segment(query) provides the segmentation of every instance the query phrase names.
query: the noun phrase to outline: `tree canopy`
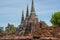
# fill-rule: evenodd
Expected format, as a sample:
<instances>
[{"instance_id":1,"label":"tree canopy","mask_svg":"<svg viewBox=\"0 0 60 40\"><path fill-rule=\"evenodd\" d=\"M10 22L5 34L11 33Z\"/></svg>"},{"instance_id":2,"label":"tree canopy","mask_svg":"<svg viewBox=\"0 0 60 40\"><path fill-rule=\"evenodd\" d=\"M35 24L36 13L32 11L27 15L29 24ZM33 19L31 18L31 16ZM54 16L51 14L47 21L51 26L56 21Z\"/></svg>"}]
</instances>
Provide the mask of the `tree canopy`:
<instances>
[{"instance_id":1,"label":"tree canopy","mask_svg":"<svg viewBox=\"0 0 60 40\"><path fill-rule=\"evenodd\" d=\"M14 25L11 25L11 29L12 33L15 33L16 31L16 27L15 29Z\"/></svg>"},{"instance_id":2,"label":"tree canopy","mask_svg":"<svg viewBox=\"0 0 60 40\"><path fill-rule=\"evenodd\" d=\"M55 12L52 16L51 20L50 20L53 25L56 26L60 26L60 12Z\"/></svg>"},{"instance_id":3,"label":"tree canopy","mask_svg":"<svg viewBox=\"0 0 60 40\"><path fill-rule=\"evenodd\" d=\"M16 27L13 26L15 25L8 24L8 26L6 28L6 32L12 31L11 32L12 34L16 33Z\"/></svg>"}]
</instances>

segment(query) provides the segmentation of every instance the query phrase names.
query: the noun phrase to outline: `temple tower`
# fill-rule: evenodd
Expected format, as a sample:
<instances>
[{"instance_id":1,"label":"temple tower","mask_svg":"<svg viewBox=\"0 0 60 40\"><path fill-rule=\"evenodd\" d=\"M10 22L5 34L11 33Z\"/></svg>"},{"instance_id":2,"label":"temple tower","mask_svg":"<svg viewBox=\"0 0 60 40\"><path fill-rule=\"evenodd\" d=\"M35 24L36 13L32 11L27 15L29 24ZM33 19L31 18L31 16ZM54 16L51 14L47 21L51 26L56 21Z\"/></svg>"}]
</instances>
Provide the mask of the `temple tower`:
<instances>
[{"instance_id":1,"label":"temple tower","mask_svg":"<svg viewBox=\"0 0 60 40\"><path fill-rule=\"evenodd\" d=\"M31 10L30 15L30 20L31 28L30 26L31 30L31 33L37 32L38 27L37 29L38 18L35 11L34 5L34 1L32 0Z\"/></svg>"},{"instance_id":2,"label":"temple tower","mask_svg":"<svg viewBox=\"0 0 60 40\"><path fill-rule=\"evenodd\" d=\"M28 5L27 5L26 16L26 20L29 15L28 6Z\"/></svg>"},{"instance_id":3,"label":"temple tower","mask_svg":"<svg viewBox=\"0 0 60 40\"><path fill-rule=\"evenodd\" d=\"M21 23L25 22L24 21L24 11L22 9L22 14Z\"/></svg>"},{"instance_id":4,"label":"temple tower","mask_svg":"<svg viewBox=\"0 0 60 40\"><path fill-rule=\"evenodd\" d=\"M35 11L34 4L33 0L32 1L31 7L31 11L30 15L36 15Z\"/></svg>"},{"instance_id":5,"label":"temple tower","mask_svg":"<svg viewBox=\"0 0 60 40\"><path fill-rule=\"evenodd\" d=\"M32 1L31 9L30 16L30 22L33 23L39 22L38 21L38 19L35 11L34 4L33 0Z\"/></svg>"}]
</instances>

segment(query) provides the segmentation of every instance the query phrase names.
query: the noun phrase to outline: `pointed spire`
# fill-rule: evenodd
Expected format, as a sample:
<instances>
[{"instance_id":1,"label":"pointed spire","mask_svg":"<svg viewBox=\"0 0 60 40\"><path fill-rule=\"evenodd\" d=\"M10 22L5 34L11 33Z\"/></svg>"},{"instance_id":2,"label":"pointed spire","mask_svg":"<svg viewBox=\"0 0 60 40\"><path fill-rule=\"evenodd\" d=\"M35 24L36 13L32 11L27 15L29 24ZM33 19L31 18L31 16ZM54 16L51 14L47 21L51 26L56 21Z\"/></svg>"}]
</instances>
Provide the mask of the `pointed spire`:
<instances>
[{"instance_id":1,"label":"pointed spire","mask_svg":"<svg viewBox=\"0 0 60 40\"><path fill-rule=\"evenodd\" d=\"M34 4L33 0L32 0L31 11L31 12L35 12L34 5Z\"/></svg>"},{"instance_id":2,"label":"pointed spire","mask_svg":"<svg viewBox=\"0 0 60 40\"><path fill-rule=\"evenodd\" d=\"M10 24L8 22L8 27L10 27Z\"/></svg>"},{"instance_id":3,"label":"pointed spire","mask_svg":"<svg viewBox=\"0 0 60 40\"><path fill-rule=\"evenodd\" d=\"M29 16L28 5L27 5L26 16L26 18Z\"/></svg>"},{"instance_id":4,"label":"pointed spire","mask_svg":"<svg viewBox=\"0 0 60 40\"><path fill-rule=\"evenodd\" d=\"M24 20L24 11L22 9L22 15L21 24Z\"/></svg>"}]
</instances>

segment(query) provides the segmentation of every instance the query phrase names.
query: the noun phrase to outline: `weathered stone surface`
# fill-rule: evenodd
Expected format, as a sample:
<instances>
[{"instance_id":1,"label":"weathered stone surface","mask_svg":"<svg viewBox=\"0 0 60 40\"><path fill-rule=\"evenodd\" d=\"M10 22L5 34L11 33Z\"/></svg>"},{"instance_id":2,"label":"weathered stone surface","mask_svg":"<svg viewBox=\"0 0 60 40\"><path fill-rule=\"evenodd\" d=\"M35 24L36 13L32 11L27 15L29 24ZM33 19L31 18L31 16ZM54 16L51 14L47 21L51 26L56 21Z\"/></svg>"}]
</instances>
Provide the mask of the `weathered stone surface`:
<instances>
[{"instance_id":1,"label":"weathered stone surface","mask_svg":"<svg viewBox=\"0 0 60 40\"><path fill-rule=\"evenodd\" d=\"M11 25L9 23L8 26L6 27L7 29L6 35L2 35L4 34L0 31L0 40L60 40L60 27L50 26L50 27L45 25L44 21L43 24L41 20L39 23L37 16L35 12L34 5L34 4L33 0L32 1L32 5L31 14L27 16L27 17L24 21L24 16L22 12L22 21L18 28L16 28L17 30L15 31L18 31L14 34L12 34L11 27ZM28 12L27 13L28 15Z\"/></svg>"},{"instance_id":2,"label":"weathered stone surface","mask_svg":"<svg viewBox=\"0 0 60 40\"><path fill-rule=\"evenodd\" d=\"M60 27L49 27L45 28L39 28L41 29L37 32L29 34L31 35L21 36L16 36L18 35L12 36L13 35L9 36L10 35L0 37L1 40L3 39L4 40L4 39L9 40L9 39L14 40L12 39L17 40L17 39L20 40L24 40L22 39L27 40L28 38L28 40L32 39L30 40L36 40L34 39L41 40L59 40L60 38ZM1 32L0 31L0 33L1 33ZM32 35L33 34L35 35Z\"/></svg>"}]
</instances>

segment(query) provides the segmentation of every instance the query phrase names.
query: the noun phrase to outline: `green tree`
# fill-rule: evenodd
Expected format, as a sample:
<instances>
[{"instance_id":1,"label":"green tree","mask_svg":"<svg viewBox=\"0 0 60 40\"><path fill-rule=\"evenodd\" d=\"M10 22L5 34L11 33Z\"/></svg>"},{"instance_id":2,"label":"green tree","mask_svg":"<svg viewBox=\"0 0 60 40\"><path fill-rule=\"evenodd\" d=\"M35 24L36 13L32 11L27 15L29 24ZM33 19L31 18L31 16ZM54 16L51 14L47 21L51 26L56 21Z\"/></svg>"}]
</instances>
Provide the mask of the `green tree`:
<instances>
[{"instance_id":1,"label":"green tree","mask_svg":"<svg viewBox=\"0 0 60 40\"><path fill-rule=\"evenodd\" d=\"M50 20L53 25L56 26L60 26L60 12L55 12L52 16L51 20Z\"/></svg>"},{"instance_id":2,"label":"green tree","mask_svg":"<svg viewBox=\"0 0 60 40\"><path fill-rule=\"evenodd\" d=\"M9 24L6 28L5 32L7 32L11 31L12 34L16 33L16 27L14 27L14 25Z\"/></svg>"},{"instance_id":3,"label":"green tree","mask_svg":"<svg viewBox=\"0 0 60 40\"><path fill-rule=\"evenodd\" d=\"M1 28L0 26L0 31L4 31L2 26Z\"/></svg>"},{"instance_id":4,"label":"green tree","mask_svg":"<svg viewBox=\"0 0 60 40\"><path fill-rule=\"evenodd\" d=\"M12 26L11 24L11 30L13 34L16 33L16 29L13 24Z\"/></svg>"}]
</instances>

